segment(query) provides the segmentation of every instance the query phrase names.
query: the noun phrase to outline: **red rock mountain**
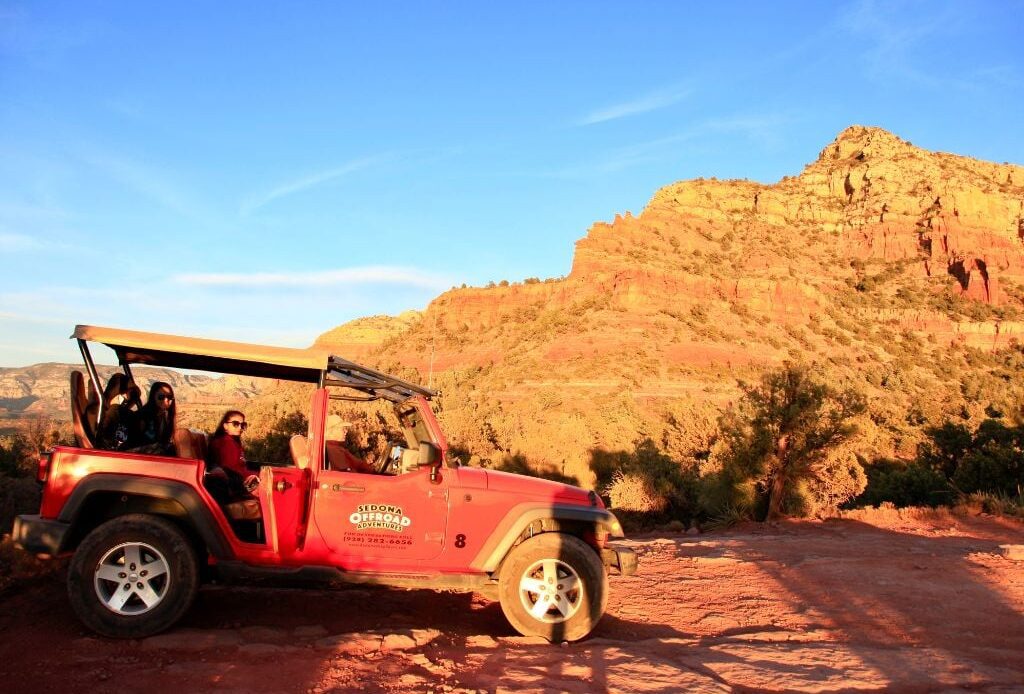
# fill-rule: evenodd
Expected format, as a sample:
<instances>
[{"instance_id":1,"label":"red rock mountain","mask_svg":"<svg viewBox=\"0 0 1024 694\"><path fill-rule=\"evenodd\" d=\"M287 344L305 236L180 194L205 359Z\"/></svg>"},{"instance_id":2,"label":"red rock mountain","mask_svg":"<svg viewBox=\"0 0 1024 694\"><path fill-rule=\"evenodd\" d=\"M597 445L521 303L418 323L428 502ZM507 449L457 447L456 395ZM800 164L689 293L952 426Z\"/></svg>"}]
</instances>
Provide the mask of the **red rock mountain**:
<instances>
[{"instance_id":1,"label":"red rock mountain","mask_svg":"<svg viewBox=\"0 0 1024 694\"><path fill-rule=\"evenodd\" d=\"M768 185L742 180L696 179L662 187L639 215L623 214L610 223L596 223L577 244L570 274L565 278L451 290L434 299L422 314L350 323L325 334L318 342L356 350L386 368L411 370L445 389L443 415L456 424L456 441L484 458L518 453L577 473L587 458L575 448L628 447L633 439L649 435L671 450L672 431L701 429L736 392L736 381L785 360L815 361L865 389L881 407L866 455L910 455L921 425L950 416L954 408L969 419L987 405L1014 406L1020 378L1007 389L999 387L1002 354L1024 340L1024 168L923 150L880 128L853 126L842 132L799 175ZM473 425L483 422L494 431L475 436ZM968 397L963 379L982 383Z\"/></svg>"}]
</instances>

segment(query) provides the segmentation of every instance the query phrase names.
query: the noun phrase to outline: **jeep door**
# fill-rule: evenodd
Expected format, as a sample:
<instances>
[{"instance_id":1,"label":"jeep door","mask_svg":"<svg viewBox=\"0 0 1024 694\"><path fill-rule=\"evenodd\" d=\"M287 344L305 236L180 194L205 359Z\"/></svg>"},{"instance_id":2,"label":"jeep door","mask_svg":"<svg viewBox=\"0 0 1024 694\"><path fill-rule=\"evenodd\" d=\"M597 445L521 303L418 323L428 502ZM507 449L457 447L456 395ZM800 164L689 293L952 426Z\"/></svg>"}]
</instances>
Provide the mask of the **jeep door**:
<instances>
[{"instance_id":1,"label":"jeep door","mask_svg":"<svg viewBox=\"0 0 1024 694\"><path fill-rule=\"evenodd\" d=\"M314 491L312 517L325 543L334 554L340 557L342 569L355 570L376 566L383 559L396 566L438 556L443 549L448 513L448 476L443 469L432 482L430 468L425 467L398 475L387 475L320 469Z\"/></svg>"}]
</instances>

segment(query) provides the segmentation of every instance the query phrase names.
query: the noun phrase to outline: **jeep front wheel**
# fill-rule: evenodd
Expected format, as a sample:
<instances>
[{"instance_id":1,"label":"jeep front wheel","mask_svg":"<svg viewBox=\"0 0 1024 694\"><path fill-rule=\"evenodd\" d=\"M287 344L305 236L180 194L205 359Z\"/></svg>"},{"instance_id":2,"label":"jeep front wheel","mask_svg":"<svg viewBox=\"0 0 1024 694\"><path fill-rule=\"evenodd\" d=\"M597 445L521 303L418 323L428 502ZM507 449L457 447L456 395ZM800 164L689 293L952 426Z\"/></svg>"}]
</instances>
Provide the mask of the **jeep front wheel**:
<instances>
[{"instance_id":1,"label":"jeep front wheel","mask_svg":"<svg viewBox=\"0 0 1024 694\"><path fill-rule=\"evenodd\" d=\"M512 550L501 568L499 579L500 604L507 619L519 633L529 636L540 636L552 642L579 640L591 632L603 615L607 604L607 578L602 564L594 549L575 536L558 533L544 533L526 540Z\"/></svg>"},{"instance_id":2,"label":"jeep front wheel","mask_svg":"<svg viewBox=\"0 0 1024 694\"><path fill-rule=\"evenodd\" d=\"M100 525L89 534L75 552L68 573L69 598L74 611L84 624L101 635L118 638L143 638L167 629L181 617L191 604L198 586L198 569L195 555L187 540L178 528L164 519L145 515L125 515Z\"/></svg>"}]
</instances>

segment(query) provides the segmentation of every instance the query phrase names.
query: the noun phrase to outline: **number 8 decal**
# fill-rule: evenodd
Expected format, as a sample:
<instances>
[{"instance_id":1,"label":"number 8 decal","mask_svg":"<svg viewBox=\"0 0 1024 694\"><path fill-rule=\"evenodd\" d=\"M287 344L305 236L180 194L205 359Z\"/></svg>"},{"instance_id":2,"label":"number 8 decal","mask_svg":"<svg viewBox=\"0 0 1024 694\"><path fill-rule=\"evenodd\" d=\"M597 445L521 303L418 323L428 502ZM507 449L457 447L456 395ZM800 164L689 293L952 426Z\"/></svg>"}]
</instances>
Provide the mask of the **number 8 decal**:
<instances>
[{"instance_id":1,"label":"number 8 decal","mask_svg":"<svg viewBox=\"0 0 1024 694\"><path fill-rule=\"evenodd\" d=\"M464 548L466 545L466 535L462 534L457 534L455 537L454 547L459 548Z\"/></svg>"}]
</instances>

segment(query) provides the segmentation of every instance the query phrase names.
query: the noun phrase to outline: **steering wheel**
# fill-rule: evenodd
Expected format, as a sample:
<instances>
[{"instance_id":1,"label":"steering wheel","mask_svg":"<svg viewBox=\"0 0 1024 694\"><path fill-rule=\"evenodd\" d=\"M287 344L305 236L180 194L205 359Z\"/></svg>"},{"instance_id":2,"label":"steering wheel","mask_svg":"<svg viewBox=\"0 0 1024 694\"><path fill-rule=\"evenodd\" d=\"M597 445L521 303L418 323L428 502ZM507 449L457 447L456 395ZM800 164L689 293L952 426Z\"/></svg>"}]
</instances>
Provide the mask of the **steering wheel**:
<instances>
[{"instance_id":1,"label":"steering wheel","mask_svg":"<svg viewBox=\"0 0 1024 694\"><path fill-rule=\"evenodd\" d=\"M401 459L401 455L402 445L393 443L388 445L382 453L380 457L375 464L376 470L376 474L389 474L393 473L397 461Z\"/></svg>"}]
</instances>

